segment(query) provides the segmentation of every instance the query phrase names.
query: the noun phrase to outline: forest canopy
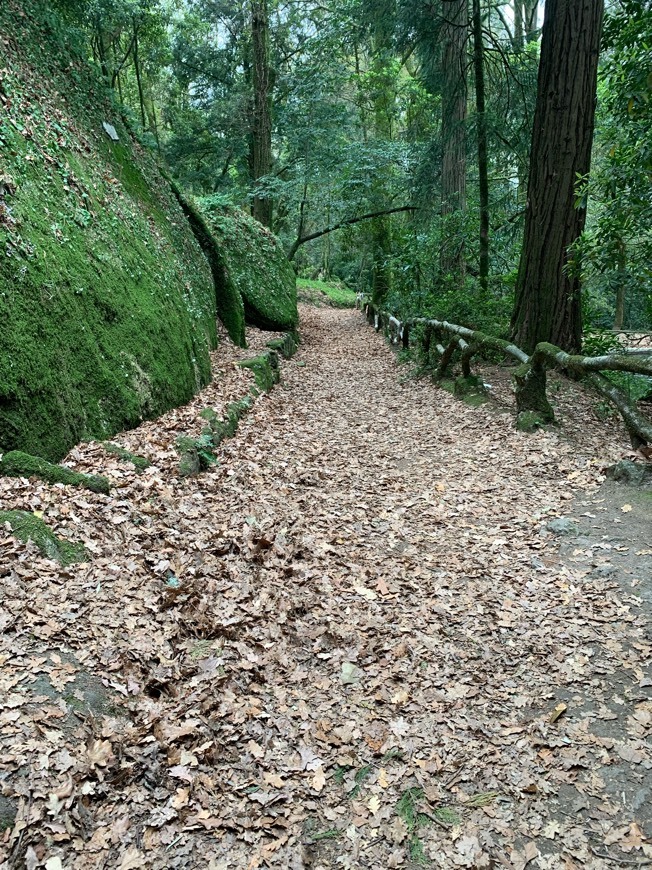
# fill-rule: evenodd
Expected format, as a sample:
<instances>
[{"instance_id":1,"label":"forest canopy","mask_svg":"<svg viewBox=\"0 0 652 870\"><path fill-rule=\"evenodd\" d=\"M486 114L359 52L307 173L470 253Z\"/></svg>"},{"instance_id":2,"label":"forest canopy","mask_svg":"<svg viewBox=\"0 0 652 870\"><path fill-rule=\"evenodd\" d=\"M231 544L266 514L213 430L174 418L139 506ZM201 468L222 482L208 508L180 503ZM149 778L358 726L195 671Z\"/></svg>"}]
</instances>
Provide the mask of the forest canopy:
<instances>
[{"instance_id":1,"label":"forest canopy","mask_svg":"<svg viewBox=\"0 0 652 870\"><path fill-rule=\"evenodd\" d=\"M169 164L179 183L197 196L209 195L248 210L278 236L300 275L337 279L371 293L400 315L418 313L508 333L522 248L544 16L542 3L519 0L494 5L478 0L440 0L436 3L389 0L324 2L271 0L92 0L58 0L140 137ZM584 143L585 158L571 167L573 207L582 215L567 239L560 276L573 300L583 288L576 328L645 330L652 316L650 261L651 148L650 143L652 14L649 2L622 0L609 4L602 24L602 2L573 3L548 1L549 35L570 33L569 10L576 6L593 23L594 45L587 47L587 58L600 46L597 78L583 95L590 115L597 88L595 136ZM592 132L592 117L581 122Z\"/></svg>"}]
</instances>

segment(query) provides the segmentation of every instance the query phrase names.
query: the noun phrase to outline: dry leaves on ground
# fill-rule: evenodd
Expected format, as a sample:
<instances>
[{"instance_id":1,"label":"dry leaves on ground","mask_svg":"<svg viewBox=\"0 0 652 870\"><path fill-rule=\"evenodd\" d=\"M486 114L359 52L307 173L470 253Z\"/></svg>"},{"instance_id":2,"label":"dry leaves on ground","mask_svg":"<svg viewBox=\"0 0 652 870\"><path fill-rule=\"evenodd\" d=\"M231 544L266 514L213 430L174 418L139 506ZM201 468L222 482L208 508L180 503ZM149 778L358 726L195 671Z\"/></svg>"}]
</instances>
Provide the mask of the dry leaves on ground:
<instances>
[{"instance_id":1,"label":"dry leaves on ground","mask_svg":"<svg viewBox=\"0 0 652 870\"><path fill-rule=\"evenodd\" d=\"M652 854L635 809L617 803L605 786L606 773L625 758L649 783L651 703L643 691L651 640L633 602L609 578L561 561L546 523L599 485L603 466L626 451L619 428L604 428L573 391L559 400L577 409L561 429L530 436L515 431L511 415L466 406L426 381L406 378L390 350L356 312L303 308L301 353L283 366L282 385L258 399L235 436L218 448L219 463L197 478L179 479L174 441L179 434L199 435L206 406L219 412L249 389L250 373L234 367L242 353L225 343L214 356L216 381L187 406L119 437L120 445L154 462L142 475L92 443L78 446L67 458L77 470L106 473L114 486L110 497L22 480L1 480L2 507L40 512L57 534L86 543L93 561L64 569L0 530L0 794L19 807L15 823L0 840L0 866L62 868L391 868L422 861L440 867L611 867L611 854L639 861ZM633 711L619 740L601 736L599 725L612 715L613 674L624 670ZM564 790L598 799L600 811L587 820L578 808L561 811ZM268 338L251 330L249 356ZM579 697L591 696L593 707L580 707Z\"/></svg>"}]
</instances>

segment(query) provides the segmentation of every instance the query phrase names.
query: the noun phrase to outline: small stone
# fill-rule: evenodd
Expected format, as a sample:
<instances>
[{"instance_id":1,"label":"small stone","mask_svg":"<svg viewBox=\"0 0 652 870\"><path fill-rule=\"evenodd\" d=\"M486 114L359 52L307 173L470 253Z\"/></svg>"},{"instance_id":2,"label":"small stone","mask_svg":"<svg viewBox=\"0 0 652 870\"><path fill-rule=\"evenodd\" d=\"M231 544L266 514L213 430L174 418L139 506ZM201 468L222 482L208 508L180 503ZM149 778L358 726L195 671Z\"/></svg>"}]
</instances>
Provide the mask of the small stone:
<instances>
[{"instance_id":1,"label":"small stone","mask_svg":"<svg viewBox=\"0 0 652 870\"><path fill-rule=\"evenodd\" d=\"M557 518L547 523L547 529L555 534L562 535L575 535L579 532L577 525L571 520L567 518Z\"/></svg>"},{"instance_id":2,"label":"small stone","mask_svg":"<svg viewBox=\"0 0 652 870\"><path fill-rule=\"evenodd\" d=\"M107 122L103 122L102 126L109 137L113 141L119 141L119 137L115 128L115 127Z\"/></svg>"},{"instance_id":3,"label":"small stone","mask_svg":"<svg viewBox=\"0 0 652 870\"><path fill-rule=\"evenodd\" d=\"M11 799L0 795L0 833L4 832L7 828L12 828L16 819L17 811L17 803Z\"/></svg>"},{"instance_id":4,"label":"small stone","mask_svg":"<svg viewBox=\"0 0 652 870\"><path fill-rule=\"evenodd\" d=\"M591 575L595 577L608 577L613 575L617 573L617 568L612 565L601 565L596 567L592 570Z\"/></svg>"},{"instance_id":5,"label":"small stone","mask_svg":"<svg viewBox=\"0 0 652 870\"><path fill-rule=\"evenodd\" d=\"M652 464L627 460L621 460L607 470L607 476L615 481L620 482L627 485L640 487L648 484L652 484Z\"/></svg>"}]
</instances>

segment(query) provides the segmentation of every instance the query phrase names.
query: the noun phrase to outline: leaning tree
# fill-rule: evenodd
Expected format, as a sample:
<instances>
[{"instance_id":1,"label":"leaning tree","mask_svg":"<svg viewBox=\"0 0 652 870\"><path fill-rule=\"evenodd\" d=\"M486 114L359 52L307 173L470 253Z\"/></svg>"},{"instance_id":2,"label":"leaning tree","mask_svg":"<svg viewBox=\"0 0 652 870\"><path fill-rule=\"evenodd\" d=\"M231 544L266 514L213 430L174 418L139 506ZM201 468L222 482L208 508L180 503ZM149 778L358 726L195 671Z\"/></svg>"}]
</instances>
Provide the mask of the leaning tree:
<instances>
[{"instance_id":1,"label":"leaning tree","mask_svg":"<svg viewBox=\"0 0 652 870\"><path fill-rule=\"evenodd\" d=\"M603 12L603 0L546 0L531 153L524 238L517 282L512 331L516 343L530 353L539 341L551 342L569 352L580 351L582 335L580 284L577 271L570 262L569 248L582 234L586 216L586 203L578 200L576 193L577 182L589 172L594 124L598 61Z\"/></svg>"}]
</instances>

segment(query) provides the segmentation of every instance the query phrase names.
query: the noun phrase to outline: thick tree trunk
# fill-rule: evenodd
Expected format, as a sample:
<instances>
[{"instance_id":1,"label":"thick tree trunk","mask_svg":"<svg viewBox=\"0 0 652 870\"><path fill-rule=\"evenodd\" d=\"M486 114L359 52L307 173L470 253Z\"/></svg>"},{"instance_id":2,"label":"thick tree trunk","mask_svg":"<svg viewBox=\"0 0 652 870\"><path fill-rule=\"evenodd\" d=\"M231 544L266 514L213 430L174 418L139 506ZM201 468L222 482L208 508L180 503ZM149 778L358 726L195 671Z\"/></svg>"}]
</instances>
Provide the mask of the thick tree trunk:
<instances>
[{"instance_id":1,"label":"thick tree trunk","mask_svg":"<svg viewBox=\"0 0 652 870\"><path fill-rule=\"evenodd\" d=\"M267 0L251 0L251 24L253 61L252 68L253 100L253 109L251 125L251 171L254 184L261 178L270 174L272 165L271 73L270 68L269 21ZM252 212L254 217L267 227L271 227L272 219L272 201L268 197L254 196Z\"/></svg>"},{"instance_id":2,"label":"thick tree trunk","mask_svg":"<svg viewBox=\"0 0 652 870\"><path fill-rule=\"evenodd\" d=\"M546 0L537 98L531 151L524 239L517 282L512 331L516 342L530 353L539 341L551 342L569 351L580 350L582 330L579 276L568 270L568 249L584 229L586 207L576 205L575 189L578 177L589 172L594 123L598 60L604 0Z\"/></svg>"},{"instance_id":3,"label":"thick tree trunk","mask_svg":"<svg viewBox=\"0 0 652 870\"><path fill-rule=\"evenodd\" d=\"M485 109L484 48L483 44L481 11L480 0L473 0L474 69L475 73L477 139L478 160L480 213L479 264L479 282L482 290L487 291L488 287L489 265L489 203L487 127Z\"/></svg>"},{"instance_id":4,"label":"thick tree trunk","mask_svg":"<svg viewBox=\"0 0 652 870\"><path fill-rule=\"evenodd\" d=\"M466 41L468 30L468 13L467 0L442 0L443 25L442 30L443 49L442 56L442 143L443 147L442 170L442 218L466 210L466 128L467 106L466 81ZM457 234L442 241L440 264L443 273L463 278L465 271L464 241Z\"/></svg>"}]
</instances>

